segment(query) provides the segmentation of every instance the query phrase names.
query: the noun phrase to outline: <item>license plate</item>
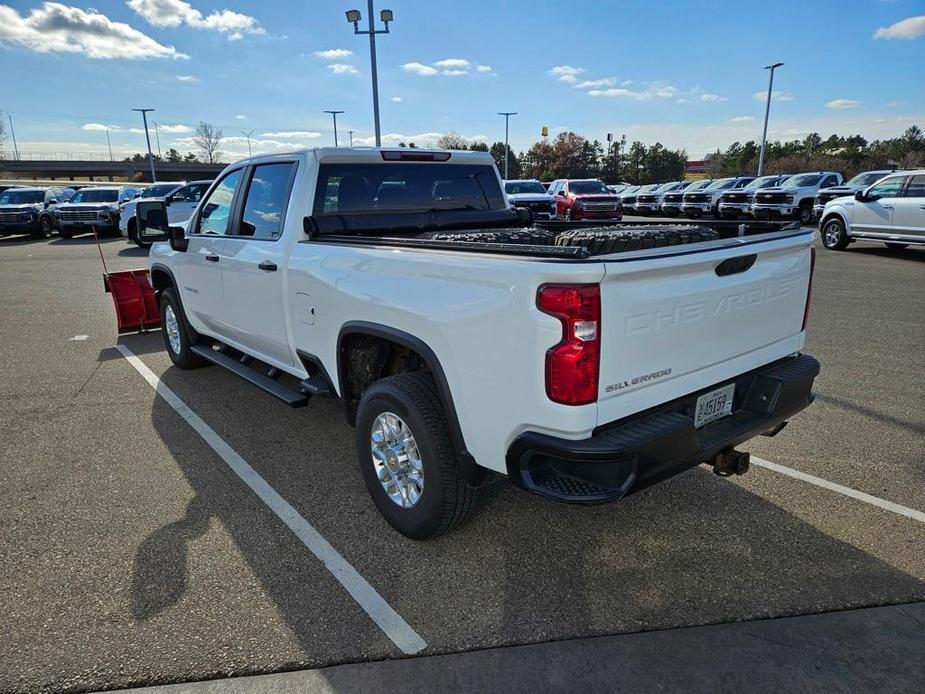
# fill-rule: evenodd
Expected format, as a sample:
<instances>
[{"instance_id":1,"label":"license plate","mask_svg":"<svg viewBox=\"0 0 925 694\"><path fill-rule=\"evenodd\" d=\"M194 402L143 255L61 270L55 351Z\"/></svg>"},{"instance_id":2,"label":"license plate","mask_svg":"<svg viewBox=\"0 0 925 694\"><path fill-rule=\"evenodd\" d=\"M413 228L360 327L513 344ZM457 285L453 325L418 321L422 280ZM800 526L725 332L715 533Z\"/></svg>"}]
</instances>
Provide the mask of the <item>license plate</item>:
<instances>
[{"instance_id":1,"label":"license plate","mask_svg":"<svg viewBox=\"0 0 925 694\"><path fill-rule=\"evenodd\" d=\"M732 409L735 384L729 384L723 387L700 396L696 401L694 421L695 428L700 428L711 422L731 414Z\"/></svg>"}]
</instances>

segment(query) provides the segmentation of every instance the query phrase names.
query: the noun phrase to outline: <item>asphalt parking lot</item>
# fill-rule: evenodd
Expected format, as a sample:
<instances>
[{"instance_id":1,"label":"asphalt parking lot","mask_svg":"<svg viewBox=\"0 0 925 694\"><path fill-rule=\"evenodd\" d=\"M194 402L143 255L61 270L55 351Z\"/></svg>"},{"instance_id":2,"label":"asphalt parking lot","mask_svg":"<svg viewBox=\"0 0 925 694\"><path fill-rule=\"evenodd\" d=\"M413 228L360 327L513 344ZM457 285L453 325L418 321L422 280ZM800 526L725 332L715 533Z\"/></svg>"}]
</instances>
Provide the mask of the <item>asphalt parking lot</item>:
<instances>
[{"instance_id":1,"label":"asphalt parking lot","mask_svg":"<svg viewBox=\"0 0 925 694\"><path fill-rule=\"evenodd\" d=\"M0 237L0 453L0 561L0 691L95 690L399 658L410 654L369 616L328 569L165 399L124 355L129 351L331 545L422 641L424 655L925 601L925 382L918 364L925 341L925 248L894 251L877 244L856 244L846 253L818 250L808 349L822 364L816 403L773 439L757 439L746 448L761 459L920 514L905 514L760 465L743 477L721 479L702 466L613 505L584 508L554 504L500 482L486 490L480 512L464 527L434 542L412 543L393 532L372 506L357 469L353 436L337 402L316 398L304 409L292 411L217 367L183 373L172 367L157 333L117 338L112 306L102 288L100 259L91 238L84 236L69 241ZM102 244L111 270L144 266L146 253L115 238ZM925 640L925 625L909 637Z\"/></svg>"}]
</instances>

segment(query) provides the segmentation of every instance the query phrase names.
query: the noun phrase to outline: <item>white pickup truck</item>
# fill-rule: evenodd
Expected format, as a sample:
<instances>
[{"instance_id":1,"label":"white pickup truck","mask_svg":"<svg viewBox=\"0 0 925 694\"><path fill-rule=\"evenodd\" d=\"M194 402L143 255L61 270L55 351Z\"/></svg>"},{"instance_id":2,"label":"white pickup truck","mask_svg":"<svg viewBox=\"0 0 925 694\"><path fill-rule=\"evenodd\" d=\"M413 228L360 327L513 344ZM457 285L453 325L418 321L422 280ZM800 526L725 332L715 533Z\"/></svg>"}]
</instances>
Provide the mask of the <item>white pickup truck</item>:
<instances>
[{"instance_id":1,"label":"white pickup truck","mask_svg":"<svg viewBox=\"0 0 925 694\"><path fill-rule=\"evenodd\" d=\"M820 365L803 350L813 262L813 231L793 229L728 238L687 226L640 231L588 227L558 232L523 227L530 215L510 208L490 154L474 152L341 148L254 157L228 166L208 191L185 228L169 227L164 201L138 201L138 234L154 243L150 255L151 282L159 298L165 344L173 363L184 370L214 362L296 408L316 394L339 398L355 431L359 468L377 508L400 533L415 539L433 538L460 523L473 508L479 486L496 473L537 494L567 502L592 503L614 500L706 461L720 474L744 473L749 457L733 447L761 433L772 435L812 401L811 387Z\"/></svg>"},{"instance_id":2,"label":"white pickup truck","mask_svg":"<svg viewBox=\"0 0 925 694\"><path fill-rule=\"evenodd\" d=\"M815 198L821 189L841 185L844 179L840 172L818 172L793 175L778 186L766 188L754 194L751 209L752 216L757 219L796 219L803 225L808 225L813 221L814 213L813 209Z\"/></svg>"}]
</instances>

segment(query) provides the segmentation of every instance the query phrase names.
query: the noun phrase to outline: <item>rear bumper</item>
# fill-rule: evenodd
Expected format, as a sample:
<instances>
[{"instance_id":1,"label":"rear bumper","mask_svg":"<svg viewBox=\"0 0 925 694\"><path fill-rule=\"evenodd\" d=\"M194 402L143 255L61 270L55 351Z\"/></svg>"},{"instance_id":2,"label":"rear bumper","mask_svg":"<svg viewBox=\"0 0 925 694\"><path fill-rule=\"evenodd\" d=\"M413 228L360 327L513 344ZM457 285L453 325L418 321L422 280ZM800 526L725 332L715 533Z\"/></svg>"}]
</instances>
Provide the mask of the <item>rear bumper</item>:
<instances>
[{"instance_id":1,"label":"rear bumper","mask_svg":"<svg viewBox=\"0 0 925 694\"><path fill-rule=\"evenodd\" d=\"M812 384L819 371L819 362L806 354L782 360L690 394L643 413L598 428L589 439L570 440L532 432L523 433L511 445L507 453L508 474L513 482L532 492L560 501L586 504L613 501L713 458L719 453L775 428L812 403ZM693 426L693 410L698 396L732 382L736 383L732 414L698 429Z\"/></svg>"}]
</instances>

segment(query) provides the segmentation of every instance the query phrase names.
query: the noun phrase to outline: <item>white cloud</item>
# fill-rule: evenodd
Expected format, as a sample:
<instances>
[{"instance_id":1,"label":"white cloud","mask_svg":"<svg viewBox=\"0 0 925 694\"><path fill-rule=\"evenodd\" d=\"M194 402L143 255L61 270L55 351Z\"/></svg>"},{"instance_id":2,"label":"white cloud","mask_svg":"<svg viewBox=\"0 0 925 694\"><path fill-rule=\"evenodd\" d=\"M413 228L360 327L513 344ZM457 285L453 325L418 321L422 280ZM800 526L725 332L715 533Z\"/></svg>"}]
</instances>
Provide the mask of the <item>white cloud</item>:
<instances>
[{"instance_id":1,"label":"white cloud","mask_svg":"<svg viewBox=\"0 0 925 694\"><path fill-rule=\"evenodd\" d=\"M489 73L493 71L493 69L491 66L483 64L477 64L476 67L477 72L482 73Z\"/></svg>"},{"instance_id":2,"label":"white cloud","mask_svg":"<svg viewBox=\"0 0 925 694\"><path fill-rule=\"evenodd\" d=\"M89 131L104 131L109 130L116 131L120 130L120 127L115 125L109 125L98 123L87 123L82 126L82 130Z\"/></svg>"},{"instance_id":3,"label":"white cloud","mask_svg":"<svg viewBox=\"0 0 925 694\"><path fill-rule=\"evenodd\" d=\"M744 116L733 117L730 121L734 123L744 123L753 122L755 119L755 117L746 115Z\"/></svg>"},{"instance_id":4,"label":"white cloud","mask_svg":"<svg viewBox=\"0 0 925 694\"><path fill-rule=\"evenodd\" d=\"M321 59L332 61L342 60L350 57L353 55L353 51L346 49L326 49L328 50L315 51L312 55Z\"/></svg>"},{"instance_id":5,"label":"white cloud","mask_svg":"<svg viewBox=\"0 0 925 694\"><path fill-rule=\"evenodd\" d=\"M171 124L162 124L158 123L157 127L160 132L172 134L180 134L192 132L193 128L189 126L181 124L169 125Z\"/></svg>"},{"instance_id":6,"label":"white cloud","mask_svg":"<svg viewBox=\"0 0 925 694\"><path fill-rule=\"evenodd\" d=\"M198 77L191 75L177 75L176 78L177 81L187 83L195 83L200 81Z\"/></svg>"},{"instance_id":7,"label":"white cloud","mask_svg":"<svg viewBox=\"0 0 925 694\"><path fill-rule=\"evenodd\" d=\"M248 116L242 114L238 114L233 117L237 120L248 120Z\"/></svg>"},{"instance_id":8,"label":"white cloud","mask_svg":"<svg viewBox=\"0 0 925 694\"><path fill-rule=\"evenodd\" d=\"M874 34L874 39L902 39L911 40L925 35L925 14L904 19L887 27L879 27Z\"/></svg>"},{"instance_id":9,"label":"white cloud","mask_svg":"<svg viewBox=\"0 0 925 694\"><path fill-rule=\"evenodd\" d=\"M211 30L227 34L230 41L240 40L244 34L265 34L265 31L254 17L226 9L215 11L206 16L183 0L127 0L127 5L152 25L160 27L176 27L182 24L198 29Z\"/></svg>"},{"instance_id":10,"label":"white cloud","mask_svg":"<svg viewBox=\"0 0 925 694\"><path fill-rule=\"evenodd\" d=\"M108 59L189 58L172 47L163 45L124 23L113 21L106 16L94 10L85 10L57 3L45 2L41 7L33 9L24 17L11 7L0 5L0 42L18 45L39 53L57 52L82 54L92 59Z\"/></svg>"},{"instance_id":11,"label":"white cloud","mask_svg":"<svg viewBox=\"0 0 925 694\"><path fill-rule=\"evenodd\" d=\"M391 96L389 100L394 103L400 103L402 102L402 98L398 96Z\"/></svg>"},{"instance_id":12,"label":"white cloud","mask_svg":"<svg viewBox=\"0 0 925 694\"><path fill-rule=\"evenodd\" d=\"M860 107L861 103L857 100L841 99L836 99L826 103L825 106L831 109L851 109Z\"/></svg>"},{"instance_id":13,"label":"white cloud","mask_svg":"<svg viewBox=\"0 0 925 694\"><path fill-rule=\"evenodd\" d=\"M637 101L647 101L658 98L671 98L676 97L681 93L678 89L671 85L659 84L657 83L646 86L643 90L632 90L624 88L592 89L587 92L590 96L597 97L622 98Z\"/></svg>"},{"instance_id":14,"label":"white cloud","mask_svg":"<svg viewBox=\"0 0 925 694\"><path fill-rule=\"evenodd\" d=\"M887 108L895 108L900 106L903 105L903 102L895 101L891 101L886 103Z\"/></svg>"},{"instance_id":15,"label":"white cloud","mask_svg":"<svg viewBox=\"0 0 925 694\"><path fill-rule=\"evenodd\" d=\"M434 62L433 66L446 69L468 69L470 65L470 61L460 58L448 58L450 59L445 59Z\"/></svg>"},{"instance_id":16,"label":"white cloud","mask_svg":"<svg viewBox=\"0 0 925 694\"><path fill-rule=\"evenodd\" d=\"M320 137L322 133L313 131L276 131L272 132L264 132L262 137L275 138L309 139Z\"/></svg>"},{"instance_id":17,"label":"white cloud","mask_svg":"<svg viewBox=\"0 0 925 694\"><path fill-rule=\"evenodd\" d=\"M127 132L134 134L145 134L145 130L142 128L133 127L128 129ZM153 125L151 129L153 130Z\"/></svg>"},{"instance_id":18,"label":"white cloud","mask_svg":"<svg viewBox=\"0 0 925 694\"><path fill-rule=\"evenodd\" d=\"M349 64L339 63L332 63L325 66L329 69L335 74L359 74L357 69L353 66Z\"/></svg>"},{"instance_id":19,"label":"white cloud","mask_svg":"<svg viewBox=\"0 0 925 694\"><path fill-rule=\"evenodd\" d=\"M438 74L438 70L434 68L419 62L411 62L401 65L402 69L407 72L421 76L432 76Z\"/></svg>"},{"instance_id":20,"label":"white cloud","mask_svg":"<svg viewBox=\"0 0 925 694\"><path fill-rule=\"evenodd\" d=\"M615 78L611 77L592 80L586 80L576 84L573 84L573 88L580 89L597 89L597 88L613 86L616 82Z\"/></svg>"},{"instance_id":21,"label":"white cloud","mask_svg":"<svg viewBox=\"0 0 925 694\"><path fill-rule=\"evenodd\" d=\"M721 102L728 101L728 98L716 94L708 93L704 93L700 95L700 100L704 102Z\"/></svg>"},{"instance_id":22,"label":"white cloud","mask_svg":"<svg viewBox=\"0 0 925 694\"><path fill-rule=\"evenodd\" d=\"M468 74L467 70L457 69L450 69L444 70L440 73L447 76L460 76Z\"/></svg>"},{"instance_id":23,"label":"white cloud","mask_svg":"<svg viewBox=\"0 0 925 694\"><path fill-rule=\"evenodd\" d=\"M439 132L421 132L423 133L412 134L390 133L383 134L381 138L383 145L390 146L396 146L402 142L408 144L413 142L416 146L425 148L436 146L436 141L444 134ZM354 145L369 146L375 145L375 136L361 137L354 136ZM488 141L488 136L481 134L473 134L475 135L461 136L467 143Z\"/></svg>"},{"instance_id":24,"label":"white cloud","mask_svg":"<svg viewBox=\"0 0 925 694\"><path fill-rule=\"evenodd\" d=\"M577 81L577 76L586 71L582 68L575 67L568 65L553 66L549 71L549 74L561 81L573 84Z\"/></svg>"},{"instance_id":25,"label":"white cloud","mask_svg":"<svg viewBox=\"0 0 925 694\"><path fill-rule=\"evenodd\" d=\"M777 91L772 91L771 101L778 102L792 101L796 98L789 93ZM754 92L753 96L754 100L761 102L767 101L767 92L765 91Z\"/></svg>"}]
</instances>

